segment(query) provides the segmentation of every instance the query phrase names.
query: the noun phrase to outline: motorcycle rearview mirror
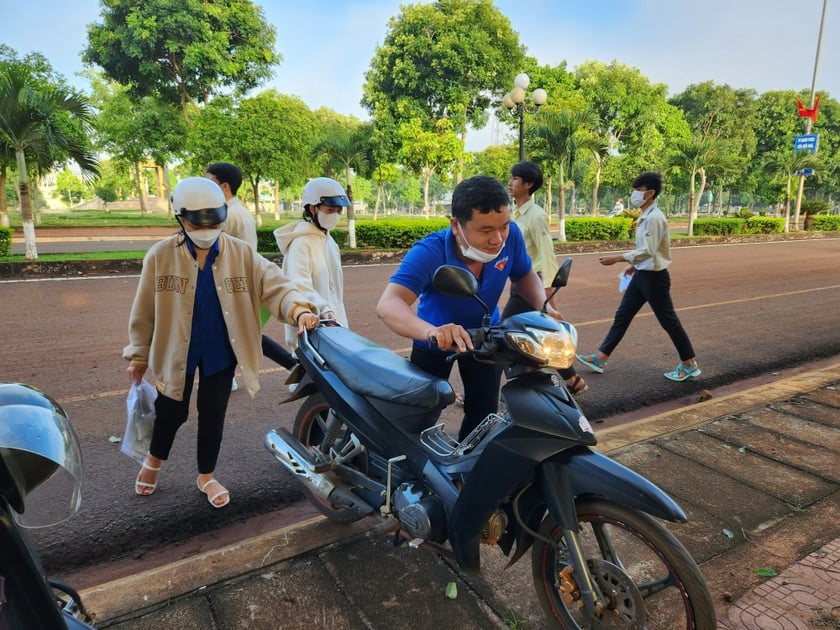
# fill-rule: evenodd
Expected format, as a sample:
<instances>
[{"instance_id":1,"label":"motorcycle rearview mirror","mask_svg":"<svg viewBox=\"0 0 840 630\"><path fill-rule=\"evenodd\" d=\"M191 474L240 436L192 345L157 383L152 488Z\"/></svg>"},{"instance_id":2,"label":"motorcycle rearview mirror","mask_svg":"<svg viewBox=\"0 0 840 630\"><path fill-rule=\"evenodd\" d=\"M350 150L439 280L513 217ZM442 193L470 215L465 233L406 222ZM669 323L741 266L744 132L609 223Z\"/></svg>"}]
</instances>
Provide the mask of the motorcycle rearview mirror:
<instances>
[{"instance_id":1,"label":"motorcycle rearview mirror","mask_svg":"<svg viewBox=\"0 0 840 630\"><path fill-rule=\"evenodd\" d=\"M485 318L488 322L485 326L489 324L489 317L490 311L487 305L482 299L478 297L478 282L475 276L469 271L460 267L452 265L442 265L436 269L432 282L434 289L446 295L456 297L470 297L476 300L483 308L485 312Z\"/></svg>"},{"instance_id":2,"label":"motorcycle rearview mirror","mask_svg":"<svg viewBox=\"0 0 840 630\"><path fill-rule=\"evenodd\" d=\"M572 264L572 260L570 257L565 259L563 263L560 266L552 281L551 286L553 290L546 299L541 310L543 313L547 312L547 308L548 304L553 298L559 289L567 285L570 273L570 269Z\"/></svg>"}]
</instances>

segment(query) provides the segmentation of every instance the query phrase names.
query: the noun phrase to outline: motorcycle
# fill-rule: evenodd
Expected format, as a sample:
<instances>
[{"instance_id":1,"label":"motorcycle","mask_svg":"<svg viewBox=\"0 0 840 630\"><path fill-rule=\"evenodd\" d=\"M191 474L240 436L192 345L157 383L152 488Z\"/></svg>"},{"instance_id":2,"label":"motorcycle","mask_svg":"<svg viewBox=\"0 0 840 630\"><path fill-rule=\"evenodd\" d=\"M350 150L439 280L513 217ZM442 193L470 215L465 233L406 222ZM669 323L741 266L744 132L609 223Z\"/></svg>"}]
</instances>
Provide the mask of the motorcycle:
<instances>
[{"instance_id":1,"label":"motorcycle","mask_svg":"<svg viewBox=\"0 0 840 630\"><path fill-rule=\"evenodd\" d=\"M679 628L704 630L717 627L713 603L703 576L689 552L659 521L687 522L685 513L665 492L635 472L591 448L597 442L593 428L555 370L573 364L578 334L571 324L551 319L543 310L517 314L491 327L490 309L478 297L477 279L463 267L441 266L434 275L435 290L481 302L486 312L481 328L470 330L474 350L451 353L451 361L468 355L503 368L507 379L501 390L502 412L490 415L460 443L438 421L442 410L456 399L448 381L428 375L398 355L345 328L322 326L302 335L297 352L300 365L287 381L295 386L290 400L305 398L290 432L282 427L266 433L264 445L284 467L301 481L307 497L320 512L336 522L350 522L372 514L380 520L380 530L395 533L395 540L453 558L462 570L473 573L480 571L480 544L497 545L513 565L531 548L531 572L539 603L552 624L561 628ZM554 279L552 296L567 283L572 259L566 259Z\"/></svg>"},{"instance_id":2,"label":"motorcycle","mask_svg":"<svg viewBox=\"0 0 840 630\"><path fill-rule=\"evenodd\" d=\"M81 503L82 461L80 444L66 414L58 404L42 392L28 385L12 383L0 385L0 630L23 629L91 629L92 617L85 608L77 592L63 582L47 578L40 560L24 529L54 525L77 513Z\"/></svg>"}]
</instances>

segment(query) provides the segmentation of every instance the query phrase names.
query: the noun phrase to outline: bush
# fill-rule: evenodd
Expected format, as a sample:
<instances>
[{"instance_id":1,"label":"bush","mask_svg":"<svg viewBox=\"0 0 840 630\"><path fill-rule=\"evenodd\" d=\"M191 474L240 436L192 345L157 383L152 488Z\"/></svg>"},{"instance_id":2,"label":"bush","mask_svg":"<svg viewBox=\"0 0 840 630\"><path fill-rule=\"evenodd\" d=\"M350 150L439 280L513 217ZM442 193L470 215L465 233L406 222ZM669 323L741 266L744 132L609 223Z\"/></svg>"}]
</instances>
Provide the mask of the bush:
<instances>
[{"instance_id":1,"label":"bush","mask_svg":"<svg viewBox=\"0 0 840 630\"><path fill-rule=\"evenodd\" d=\"M13 233L12 229L4 227L0 227L0 257L6 257L11 256L12 237Z\"/></svg>"},{"instance_id":2,"label":"bush","mask_svg":"<svg viewBox=\"0 0 840 630\"><path fill-rule=\"evenodd\" d=\"M421 218L397 218L376 220L355 220L357 248L392 249L407 249L415 242L430 233L447 227L451 224L448 218L438 217L429 219ZM261 227L257 229L258 243L258 252L277 252L276 240L273 235L274 228ZM330 231L340 249L346 249L349 245L349 234L346 228L337 228Z\"/></svg>"},{"instance_id":3,"label":"bush","mask_svg":"<svg viewBox=\"0 0 840 630\"><path fill-rule=\"evenodd\" d=\"M802 201L800 205L800 214L816 215L822 213L828 213L831 208L830 204L828 202L819 200L809 200L805 201Z\"/></svg>"},{"instance_id":4,"label":"bush","mask_svg":"<svg viewBox=\"0 0 840 630\"><path fill-rule=\"evenodd\" d=\"M754 216L749 218L744 222L743 231L744 234L762 234L783 233L784 229L785 219L769 217Z\"/></svg>"},{"instance_id":5,"label":"bush","mask_svg":"<svg viewBox=\"0 0 840 630\"><path fill-rule=\"evenodd\" d=\"M693 225L693 232L694 236L724 236L741 234L742 232L744 221L738 218L697 218Z\"/></svg>"},{"instance_id":6,"label":"bush","mask_svg":"<svg viewBox=\"0 0 840 630\"><path fill-rule=\"evenodd\" d=\"M589 218L567 218L565 224L566 236L568 241L607 241L628 240L630 236L630 230L633 224L633 218L620 215L612 218L593 217Z\"/></svg>"},{"instance_id":7,"label":"bush","mask_svg":"<svg viewBox=\"0 0 840 630\"><path fill-rule=\"evenodd\" d=\"M818 215L813 217L814 219L814 229L820 231L840 231L840 215Z\"/></svg>"}]
</instances>

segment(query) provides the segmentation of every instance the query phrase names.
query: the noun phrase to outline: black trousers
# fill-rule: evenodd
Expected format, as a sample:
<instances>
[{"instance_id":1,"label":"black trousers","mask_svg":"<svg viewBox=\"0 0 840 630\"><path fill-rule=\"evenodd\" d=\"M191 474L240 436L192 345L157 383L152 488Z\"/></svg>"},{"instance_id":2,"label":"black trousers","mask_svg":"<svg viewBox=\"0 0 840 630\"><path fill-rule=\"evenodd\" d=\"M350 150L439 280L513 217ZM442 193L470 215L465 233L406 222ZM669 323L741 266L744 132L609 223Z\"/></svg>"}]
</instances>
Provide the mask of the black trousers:
<instances>
[{"instance_id":1,"label":"black trousers","mask_svg":"<svg viewBox=\"0 0 840 630\"><path fill-rule=\"evenodd\" d=\"M680 321L674 308L670 294L670 274L666 269L661 271L636 271L622 298L614 317L613 323L598 350L610 356L623 337L634 317L645 303L649 304L661 326L669 336L677 351L681 361L685 361L695 356L691 342Z\"/></svg>"},{"instance_id":2,"label":"black trousers","mask_svg":"<svg viewBox=\"0 0 840 630\"><path fill-rule=\"evenodd\" d=\"M236 364L211 376L203 376L199 368L199 377L197 397L198 422L197 445L198 474L209 474L215 470L222 439L224 424ZM177 401L159 393L155 403L156 416L150 450L151 455L162 460L167 460L178 429L188 420L190 401L195 375L187 375L182 401Z\"/></svg>"},{"instance_id":3,"label":"black trousers","mask_svg":"<svg viewBox=\"0 0 840 630\"><path fill-rule=\"evenodd\" d=\"M459 433L459 440L463 440L488 414L497 412L498 408L501 372L495 365L481 363L470 357L464 357L458 360L458 367L464 388L464 416ZM410 361L425 371L440 378L448 379L452 368L452 363L446 361L448 353L414 345L411 354Z\"/></svg>"}]
</instances>

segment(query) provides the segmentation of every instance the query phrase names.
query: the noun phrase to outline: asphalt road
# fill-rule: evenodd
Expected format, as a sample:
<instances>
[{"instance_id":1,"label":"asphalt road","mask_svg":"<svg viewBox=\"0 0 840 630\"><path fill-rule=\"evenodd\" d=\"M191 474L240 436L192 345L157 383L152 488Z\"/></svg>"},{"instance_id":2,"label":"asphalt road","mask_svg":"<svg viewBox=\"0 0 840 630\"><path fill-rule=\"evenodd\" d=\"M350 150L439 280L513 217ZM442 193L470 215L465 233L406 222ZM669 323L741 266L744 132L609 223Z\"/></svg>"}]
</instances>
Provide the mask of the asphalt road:
<instances>
[{"instance_id":1,"label":"asphalt road","mask_svg":"<svg viewBox=\"0 0 840 630\"><path fill-rule=\"evenodd\" d=\"M119 558L136 558L168 544L173 559L178 558L180 541L292 505L303 498L295 483L262 447L262 434L276 426L291 426L298 404L283 404L285 371L265 361L261 392L252 400L243 391L233 393L217 475L232 493L231 505L215 511L195 487L195 425L190 421L180 433L153 497L136 497L132 486L138 467L110 440L124 431L127 381L121 350L127 340L127 317L136 285L136 276L0 282L0 319L7 327L0 357L0 382L24 382L43 389L66 408L80 437L85 455L86 485L82 512L61 526L32 532L48 572L59 574ZM836 327L840 310L840 240L829 239L768 243L675 248L671 271L675 304L694 345L704 376L695 382L672 383L661 376L678 362L674 349L648 309L641 311L602 375L584 373L592 390L579 400L590 419L605 426L630 413L643 414L661 404L678 405L694 402L704 390L715 392L754 377L840 354L840 333ZM618 301L618 266L601 267L595 254L575 254L570 285L561 291L565 316L579 328L581 353L594 351L609 326ZM352 329L405 355L409 343L382 329L372 310L395 265L390 264L345 267L347 307ZM282 340L279 323L271 322L266 331ZM457 407L445 413L447 422L458 422Z\"/></svg>"}]
</instances>

